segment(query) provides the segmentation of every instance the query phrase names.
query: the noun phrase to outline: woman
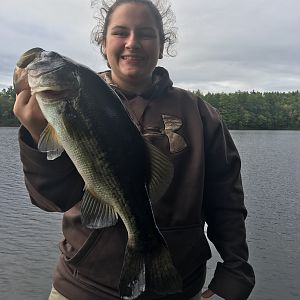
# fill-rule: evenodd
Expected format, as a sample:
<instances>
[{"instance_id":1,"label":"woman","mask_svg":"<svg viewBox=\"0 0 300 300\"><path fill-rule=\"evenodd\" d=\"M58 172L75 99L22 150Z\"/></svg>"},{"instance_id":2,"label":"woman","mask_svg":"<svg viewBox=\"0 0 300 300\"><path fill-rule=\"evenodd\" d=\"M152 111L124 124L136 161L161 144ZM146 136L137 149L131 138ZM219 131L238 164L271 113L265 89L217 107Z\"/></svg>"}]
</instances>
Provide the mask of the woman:
<instances>
[{"instance_id":1,"label":"woman","mask_svg":"<svg viewBox=\"0 0 300 300\"><path fill-rule=\"evenodd\" d=\"M152 204L156 222L168 245L176 267L183 280L182 292L174 295L159 296L148 290L137 299L200 299L200 293L205 280L206 264L211 254L204 232L204 222L208 224L208 236L219 252L224 262L217 265L214 277L209 285L209 289L202 293L203 298L210 298L214 293L227 300L238 300L247 299L254 285L254 274L252 268L248 263L248 253L244 220L246 216L240 172L240 158L229 133L217 111L212 107L188 91L173 87L167 71L156 64L173 41L172 34L167 36L162 17L163 13L149 0L119 0L109 7L96 32L95 39L99 45L110 70L100 74L117 92L126 106L134 122L144 137L167 155L174 165L174 178L166 194L158 201ZM112 227L94 230L85 227L81 224L80 205L84 183L71 161L65 154L53 161L49 161L35 148L40 136L47 123L29 90L24 90L17 96L14 111L23 125L20 130L20 141L21 157L24 167L25 181L33 204L47 211L64 211L63 230L65 238L60 244L61 256L54 275L53 288L49 299L91 300L96 299L119 299L118 284L127 239L127 235L122 222Z\"/></svg>"}]
</instances>

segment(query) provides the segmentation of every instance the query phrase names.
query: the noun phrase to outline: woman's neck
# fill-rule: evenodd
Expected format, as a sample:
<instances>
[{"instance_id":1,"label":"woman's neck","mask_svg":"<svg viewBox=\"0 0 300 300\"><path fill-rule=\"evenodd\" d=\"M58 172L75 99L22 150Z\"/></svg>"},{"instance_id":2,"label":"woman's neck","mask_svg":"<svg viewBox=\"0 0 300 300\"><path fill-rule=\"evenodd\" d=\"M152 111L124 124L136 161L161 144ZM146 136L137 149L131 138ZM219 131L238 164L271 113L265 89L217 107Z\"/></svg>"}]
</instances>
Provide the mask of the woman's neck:
<instances>
[{"instance_id":1,"label":"woman's neck","mask_svg":"<svg viewBox=\"0 0 300 300\"><path fill-rule=\"evenodd\" d=\"M116 78L114 78L113 73L111 77L111 78L114 84L122 90L123 90L131 94L136 94L140 95L151 87L152 83L152 78L150 78L147 80L146 81L144 80L140 82L136 80L131 81L129 80L123 81L125 80L119 80Z\"/></svg>"}]
</instances>

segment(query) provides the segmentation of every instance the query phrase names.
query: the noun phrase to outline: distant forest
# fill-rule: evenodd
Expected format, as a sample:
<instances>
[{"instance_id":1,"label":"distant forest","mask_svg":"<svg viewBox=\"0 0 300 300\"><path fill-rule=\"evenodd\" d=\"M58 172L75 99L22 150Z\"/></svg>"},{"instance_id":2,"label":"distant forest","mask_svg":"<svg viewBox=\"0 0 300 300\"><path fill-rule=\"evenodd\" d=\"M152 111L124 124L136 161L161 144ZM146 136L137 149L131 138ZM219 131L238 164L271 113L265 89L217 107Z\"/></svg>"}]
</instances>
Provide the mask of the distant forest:
<instances>
[{"instance_id":1,"label":"distant forest","mask_svg":"<svg viewBox=\"0 0 300 300\"><path fill-rule=\"evenodd\" d=\"M11 86L7 89L3 89L0 93L0 126L19 126L20 123L14 115L13 110L13 108L15 100L15 95L16 95L14 90Z\"/></svg>"},{"instance_id":2,"label":"distant forest","mask_svg":"<svg viewBox=\"0 0 300 300\"><path fill-rule=\"evenodd\" d=\"M229 129L253 129L276 130L300 130L300 95L299 91L289 92L267 92L263 93L254 91L250 92L244 92L240 91L233 93L212 93L202 94L199 90L194 93L218 109ZM19 126L19 122L15 117L12 110L15 100L15 93L13 87L7 89L3 89L0 93L0 126Z\"/></svg>"},{"instance_id":3,"label":"distant forest","mask_svg":"<svg viewBox=\"0 0 300 300\"><path fill-rule=\"evenodd\" d=\"M204 95L199 91L194 92L206 101L216 108L217 108L229 129L246 129L279 130L284 130L288 129L293 130L300 130L300 95L299 91L289 92L267 92L263 93L254 91L250 92L244 92L240 91L233 93L208 93Z\"/></svg>"}]
</instances>

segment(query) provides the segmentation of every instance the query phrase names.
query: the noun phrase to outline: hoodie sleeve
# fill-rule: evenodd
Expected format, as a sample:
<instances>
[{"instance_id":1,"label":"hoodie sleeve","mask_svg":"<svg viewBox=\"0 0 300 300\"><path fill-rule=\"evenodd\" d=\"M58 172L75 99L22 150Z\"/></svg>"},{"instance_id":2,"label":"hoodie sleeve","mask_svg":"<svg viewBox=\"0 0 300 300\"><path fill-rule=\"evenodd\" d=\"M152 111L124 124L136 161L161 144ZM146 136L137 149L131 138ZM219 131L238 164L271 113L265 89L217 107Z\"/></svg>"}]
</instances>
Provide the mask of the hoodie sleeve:
<instances>
[{"instance_id":1,"label":"hoodie sleeve","mask_svg":"<svg viewBox=\"0 0 300 300\"><path fill-rule=\"evenodd\" d=\"M19 132L20 155L23 166L25 184L29 194L32 203L45 211L50 211L63 212L68 210L81 200L83 193L84 182L71 161L65 152L58 158L52 161L47 160L46 154L38 151L29 132L27 131L25 127L21 126Z\"/></svg>"},{"instance_id":2,"label":"hoodie sleeve","mask_svg":"<svg viewBox=\"0 0 300 300\"><path fill-rule=\"evenodd\" d=\"M228 130L222 120L218 112L208 104L203 101L199 101L199 109L202 114L205 135L204 139L205 145L205 175L204 198L204 210L207 224L208 224L207 232L208 238L212 241L224 262L218 264L213 278L208 287L215 293L227 300L242 300L248 298L255 284L255 279L254 272L251 266L248 262L248 249L246 241L246 237L245 220L247 213L244 203L244 196L240 172L241 168L240 157Z\"/></svg>"}]
</instances>

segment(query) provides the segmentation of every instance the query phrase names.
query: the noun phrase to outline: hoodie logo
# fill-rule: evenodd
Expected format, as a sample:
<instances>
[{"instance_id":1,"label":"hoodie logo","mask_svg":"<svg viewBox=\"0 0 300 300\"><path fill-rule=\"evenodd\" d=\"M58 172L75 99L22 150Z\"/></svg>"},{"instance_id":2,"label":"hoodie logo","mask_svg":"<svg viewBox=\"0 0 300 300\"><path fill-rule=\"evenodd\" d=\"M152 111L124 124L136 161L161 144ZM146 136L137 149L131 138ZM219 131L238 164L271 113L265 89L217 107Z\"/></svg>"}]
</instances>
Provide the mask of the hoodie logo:
<instances>
[{"instance_id":1,"label":"hoodie logo","mask_svg":"<svg viewBox=\"0 0 300 300\"><path fill-rule=\"evenodd\" d=\"M165 135L168 137L170 148L170 153L176 153L181 151L187 147L187 144L182 136L175 132L178 130L182 127L182 121L181 119L174 116L168 115L162 115L162 117L164 124L165 129L164 130Z\"/></svg>"}]
</instances>

